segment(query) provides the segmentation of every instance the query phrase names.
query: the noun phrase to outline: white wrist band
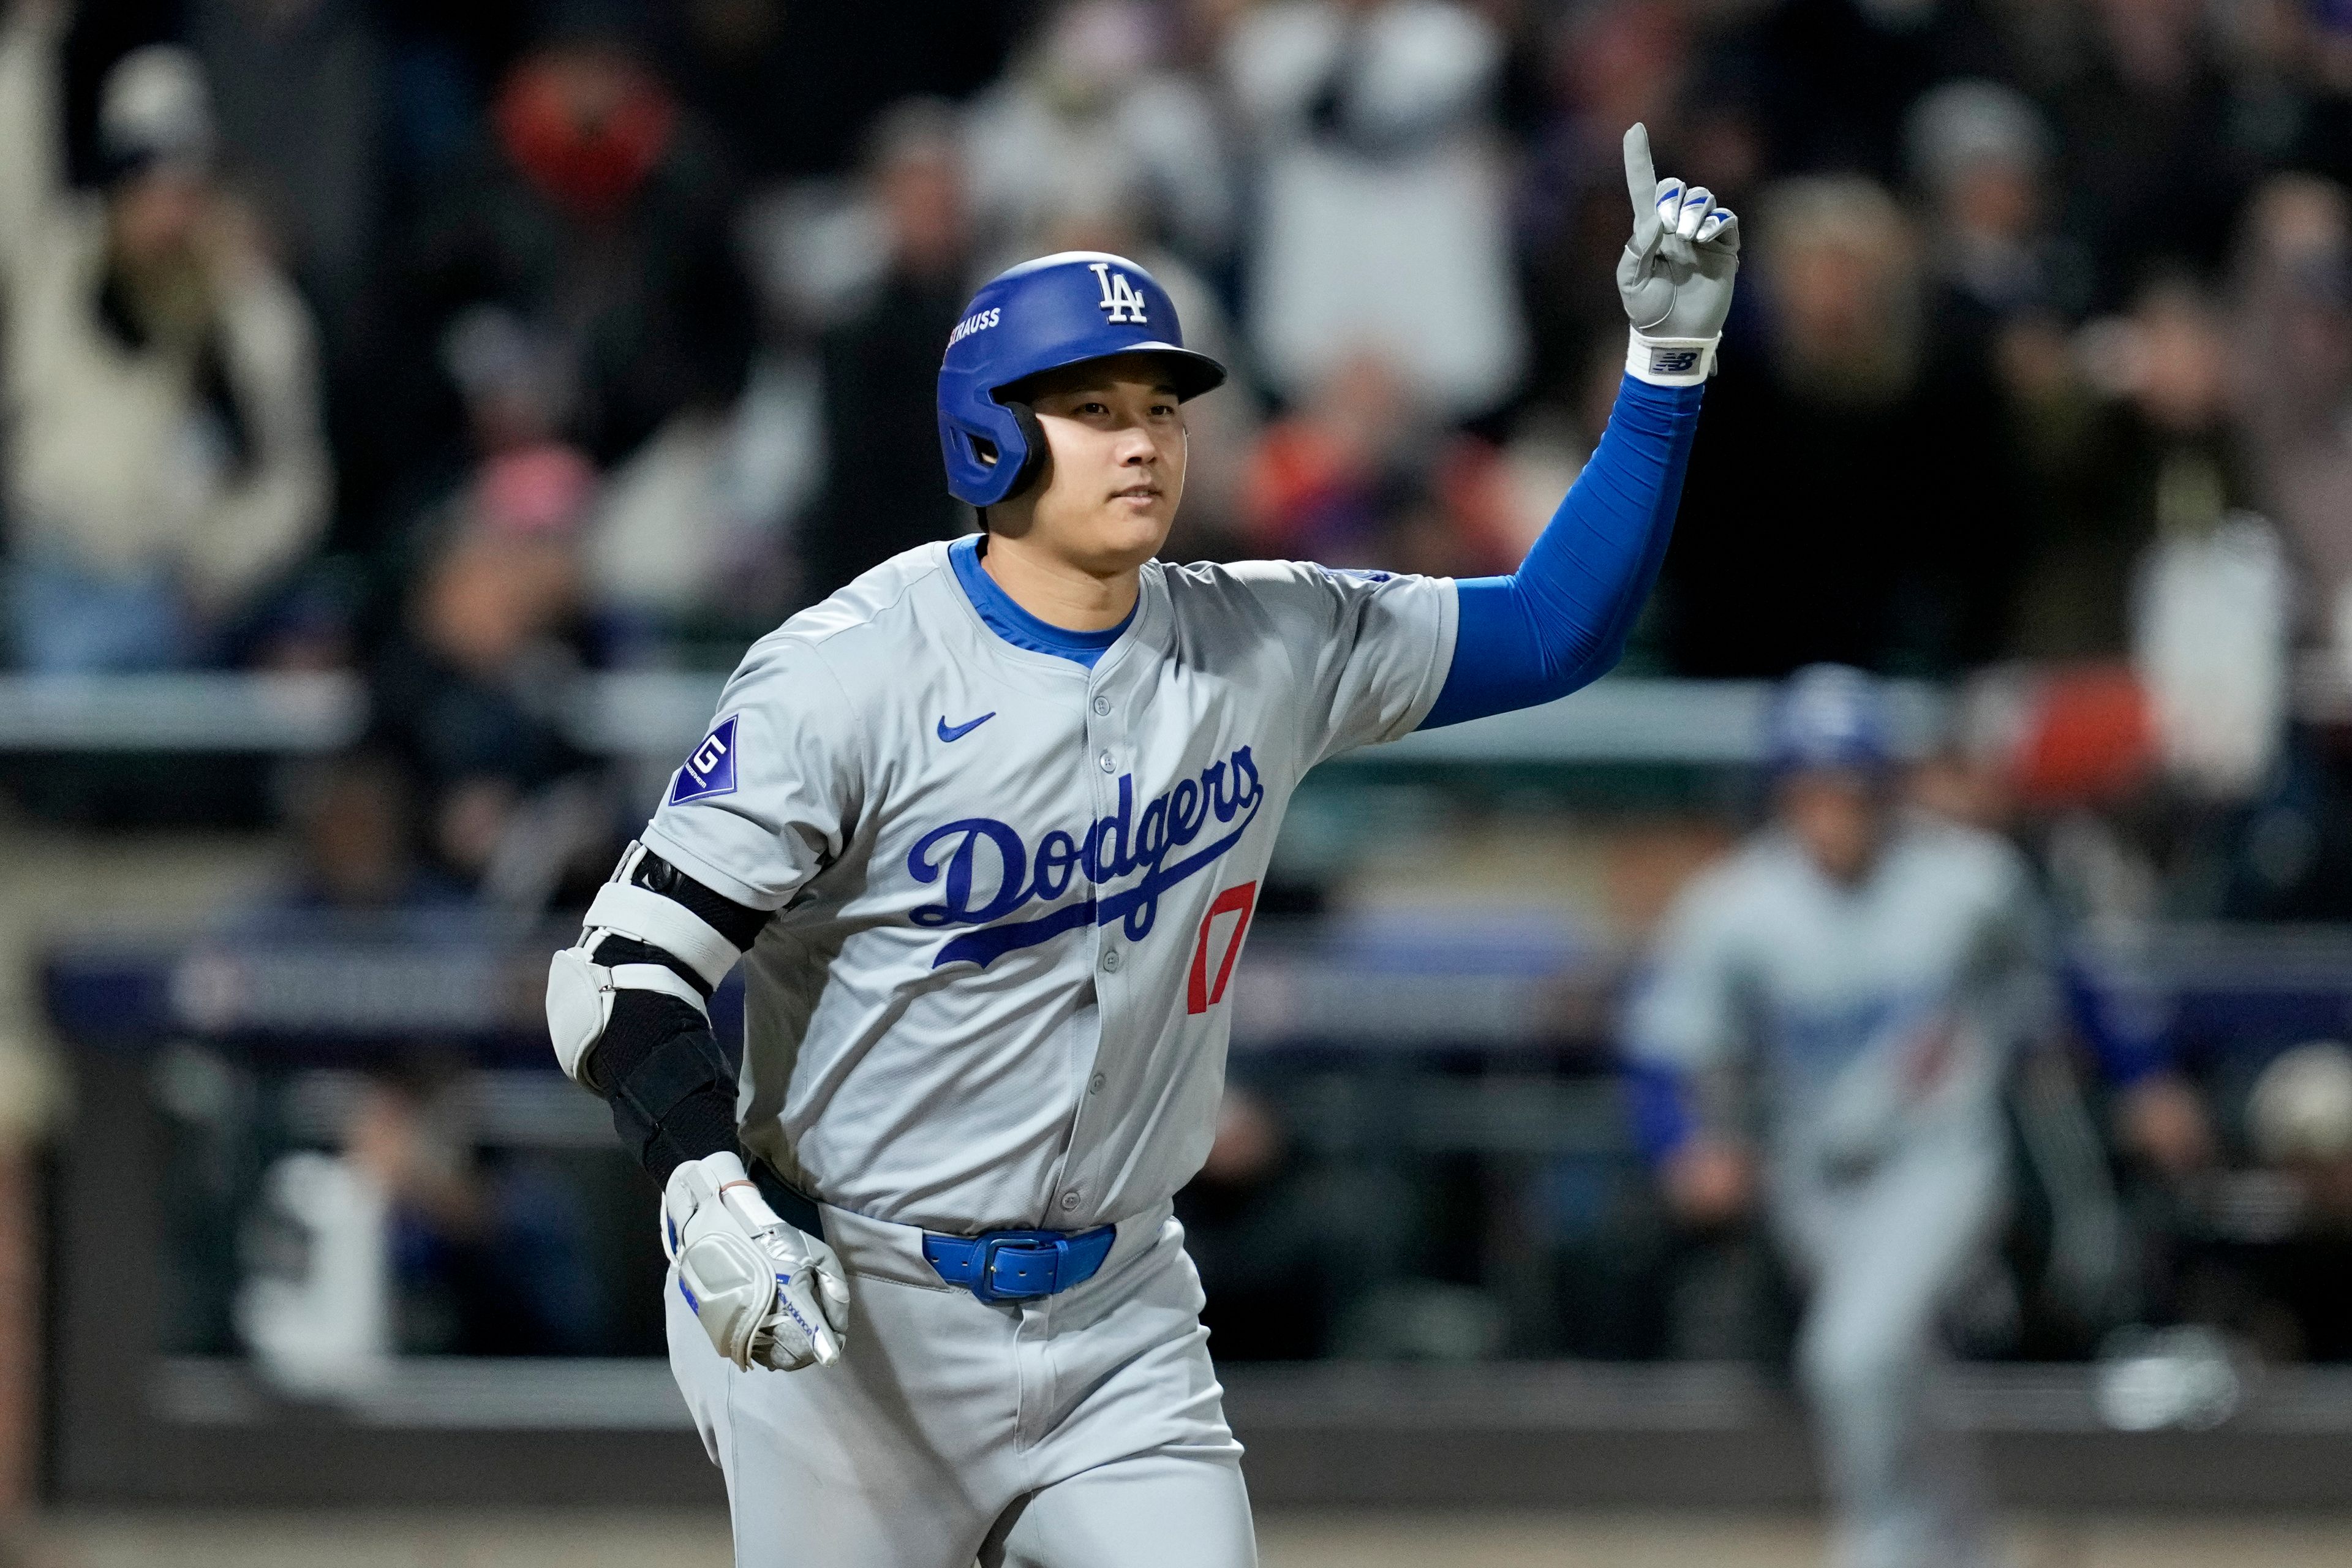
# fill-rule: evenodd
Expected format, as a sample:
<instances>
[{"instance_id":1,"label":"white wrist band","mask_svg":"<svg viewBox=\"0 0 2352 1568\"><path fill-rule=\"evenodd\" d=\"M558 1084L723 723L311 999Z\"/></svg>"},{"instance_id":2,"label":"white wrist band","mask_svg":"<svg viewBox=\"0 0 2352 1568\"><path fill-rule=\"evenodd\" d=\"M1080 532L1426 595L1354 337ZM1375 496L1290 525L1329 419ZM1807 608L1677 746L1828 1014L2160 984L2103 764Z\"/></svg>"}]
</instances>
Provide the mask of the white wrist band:
<instances>
[{"instance_id":1,"label":"white wrist band","mask_svg":"<svg viewBox=\"0 0 2352 1568\"><path fill-rule=\"evenodd\" d=\"M1629 374L1650 384L1667 386L1688 386L1703 384L1714 373L1720 337L1699 339L1653 338L1636 330L1630 333L1626 369Z\"/></svg>"}]
</instances>

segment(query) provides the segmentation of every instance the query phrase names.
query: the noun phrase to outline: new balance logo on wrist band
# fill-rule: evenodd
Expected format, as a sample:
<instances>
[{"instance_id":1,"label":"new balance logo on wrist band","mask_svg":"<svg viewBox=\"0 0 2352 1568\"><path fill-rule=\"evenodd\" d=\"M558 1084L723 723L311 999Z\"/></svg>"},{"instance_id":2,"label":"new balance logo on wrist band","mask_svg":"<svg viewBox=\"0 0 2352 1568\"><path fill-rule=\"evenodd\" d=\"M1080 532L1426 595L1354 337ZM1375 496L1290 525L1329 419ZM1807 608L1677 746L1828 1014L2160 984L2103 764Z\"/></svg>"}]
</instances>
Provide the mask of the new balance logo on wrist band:
<instances>
[{"instance_id":1,"label":"new balance logo on wrist band","mask_svg":"<svg viewBox=\"0 0 2352 1568\"><path fill-rule=\"evenodd\" d=\"M1680 386L1701 384L1713 374L1717 360L1715 342L1686 339L1650 339L1636 331L1631 336L1626 369L1633 376L1659 385Z\"/></svg>"}]
</instances>

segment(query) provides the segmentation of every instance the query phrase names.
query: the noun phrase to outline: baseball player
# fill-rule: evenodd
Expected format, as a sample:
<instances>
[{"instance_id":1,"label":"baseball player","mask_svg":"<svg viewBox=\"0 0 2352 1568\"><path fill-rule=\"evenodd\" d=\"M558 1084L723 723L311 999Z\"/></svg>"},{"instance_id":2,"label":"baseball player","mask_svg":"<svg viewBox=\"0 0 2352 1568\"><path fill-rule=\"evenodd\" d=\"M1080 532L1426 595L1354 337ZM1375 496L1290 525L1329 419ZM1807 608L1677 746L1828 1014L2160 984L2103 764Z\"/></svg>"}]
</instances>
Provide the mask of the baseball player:
<instances>
[{"instance_id":1,"label":"baseball player","mask_svg":"<svg viewBox=\"0 0 2352 1568\"><path fill-rule=\"evenodd\" d=\"M1627 375L1607 437L1517 574L1464 583L1276 563L1173 568L1157 562L1186 479L1183 402L1220 384L1224 368L1184 346L1169 297L1141 267L1108 253L1049 255L987 282L943 345L938 410L950 490L980 510L982 533L901 553L755 644L725 689L712 727L550 972L547 1014L563 1069L610 1100L617 1131L661 1184L672 1368L730 1493L738 1563L855 1567L1230 1568L1255 1561L1247 1499L1198 1315L1203 1300L1170 1203L1208 1151L1221 1092L1230 983L1282 814L1305 771L1339 752L1568 693L1613 663L1658 567L1738 267L1738 222L1703 189L1655 178L1639 126L1624 147L1636 221L1618 277L1633 325ZM712 1041L705 999L738 960L749 964L740 1078Z\"/></svg>"},{"instance_id":2,"label":"baseball player","mask_svg":"<svg viewBox=\"0 0 2352 1568\"><path fill-rule=\"evenodd\" d=\"M1930 1421L1927 1391L1939 1361L1937 1314L1991 1240L2005 1201L2001 1091L2013 1052L2048 1029L2053 1003L2041 922L2024 860L2000 837L1898 809L1883 695L1865 674L1822 665L1799 673L1780 692L1770 723L1777 820L1726 863L1695 880L1670 913L1650 973L1634 993L1624 1037L1633 1066L1637 1133L1660 1167L1670 1201L1689 1220L1719 1223L1744 1208L1752 1179L1746 1122L1761 1121L1763 1200L1771 1226L1811 1290L1799 1346L1800 1375L1820 1424L1843 1568L1921 1568L1988 1563L1990 1545L1966 1455Z\"/></svg>"}]
</instances>

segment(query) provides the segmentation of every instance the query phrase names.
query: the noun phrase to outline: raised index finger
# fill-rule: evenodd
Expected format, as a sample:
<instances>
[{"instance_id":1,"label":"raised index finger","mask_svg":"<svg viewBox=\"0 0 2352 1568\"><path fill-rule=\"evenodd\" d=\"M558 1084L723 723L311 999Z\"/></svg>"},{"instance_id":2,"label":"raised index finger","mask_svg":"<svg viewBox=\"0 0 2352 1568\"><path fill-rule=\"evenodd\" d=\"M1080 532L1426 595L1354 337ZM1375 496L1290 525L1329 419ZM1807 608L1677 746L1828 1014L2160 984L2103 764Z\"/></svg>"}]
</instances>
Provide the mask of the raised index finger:
<instances>
[{"instance_id":1,"label":"raised index finger","mask_svg":"<svg viewBox=\"0 0 2352 1568\"><path fill-rule=\"evenodd\" d=\"M1656 222L1657 183L1648 133L1644 123L1637 122L1626 132L1623 142L1625 170L1628 188L1637 222L1645 218Z\"/></svg>"}]
</instances>

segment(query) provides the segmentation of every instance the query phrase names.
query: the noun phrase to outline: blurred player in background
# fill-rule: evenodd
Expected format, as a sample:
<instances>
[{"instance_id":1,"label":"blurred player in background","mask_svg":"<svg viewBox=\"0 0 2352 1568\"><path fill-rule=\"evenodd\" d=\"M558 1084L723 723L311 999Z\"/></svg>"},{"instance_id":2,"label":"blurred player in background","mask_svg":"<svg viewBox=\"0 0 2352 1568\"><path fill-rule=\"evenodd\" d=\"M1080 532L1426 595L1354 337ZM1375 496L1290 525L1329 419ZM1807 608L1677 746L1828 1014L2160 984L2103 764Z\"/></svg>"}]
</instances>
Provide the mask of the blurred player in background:
<instances>
[{"instance_id":1,"label":"blurred player in background","mask_svg":"<svg viewBox=\"0 0 2352 1568\"><path fill-rule=\"evenodd\" d=\"M982 512L982 533L902 552L755 645L722 696L717 722L550 971L550 1032L563 1069L609 1100L617 1129L663 1186L672 1368L730 1491L739 1563L862 1568L1244 1568L1256 1560L1248 1502L1199 1317L1204 1300L1171 1203L1210 1152L1222 1091L1230 980L1290 792L1324 758L1423 729L1554 700L1614 664L1663 556L1738 265L1738 222L1704 188L1656 178L1643 126L1623 144L1633 233L1616 271L1633 336L1610 432L1517 574L1464 582L1277 562L1170 568L1158 562L1181 497L1190 448L1181 404L1225 380L1223 366L1184 345L1173 305L1150 272L1116 254L1066 251L1013 268L985 285L944 342L937 403L949 489ZM712 1037L705 999L749 955L740 1079Z\"/></svg>"},{"instance_id":2,"label":"blurred player in background","mask_svg":"<svg viewBox=\"0 0 2352 1568\"><path fill-rule=\"evenodd\" d=\"M1819 1425L1837 1519L1840 1568L1961 1568L1993 1560L1984 1511L1958 1437L1936 1427L1929 1392L1941 1361L1937 1316L1993 1240L2006 1204L2003 1081L2017 1049L2047 1031L2052 1005L2043 931L2026 864L2004 839L1901 808L1885 695L1869 676L1840 666L1802 669L1780 692L1770 719L1774 820L1727 862L1702 876L1677 900L1627 1021L1638 1132L1680 1217L1696 1226L1721 1225L1760 1203L1810 1295L1799 1352L1801 1377Z\"/></svg>"}]
</instances>

